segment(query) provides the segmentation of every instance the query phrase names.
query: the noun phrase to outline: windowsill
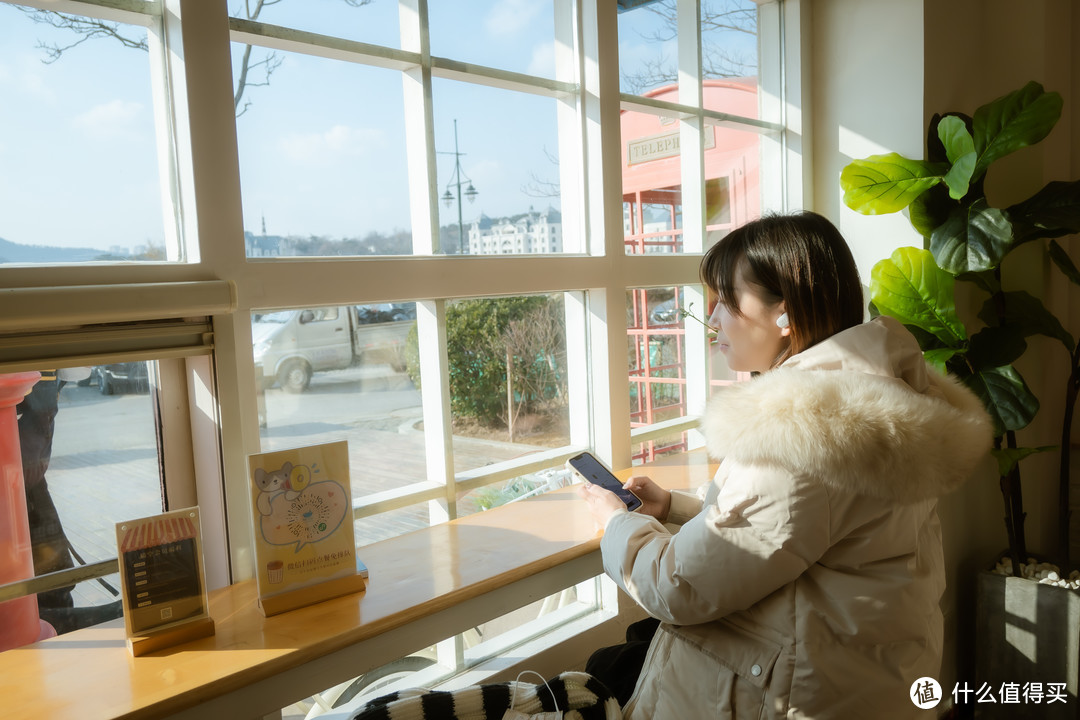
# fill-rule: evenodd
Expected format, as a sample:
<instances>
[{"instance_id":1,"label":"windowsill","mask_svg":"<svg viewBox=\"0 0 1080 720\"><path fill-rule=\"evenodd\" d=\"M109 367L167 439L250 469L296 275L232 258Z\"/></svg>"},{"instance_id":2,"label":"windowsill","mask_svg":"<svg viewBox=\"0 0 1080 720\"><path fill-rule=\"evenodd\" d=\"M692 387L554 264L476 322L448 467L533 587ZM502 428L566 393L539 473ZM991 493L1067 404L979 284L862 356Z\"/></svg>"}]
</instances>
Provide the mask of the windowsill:
<instances>
[{"instance_id":1,"label":"windowsill","mask_svg":"<svg viewBox=\"0 0 1080 720\"><path fill-rule=\"evenodd\" d=\"M371 572L366 592L334 599L265 619L257 607L254 581L242 582L210 593L210 612L216 624L215 636L133 659L127 651L122 620L96 626L0 654L0 676L5 677L5 710L19 717L156 718L170 715L259 717L393 659L415 651L541 596L601 573L598 534L585 507L569 487L548 494L370 545L357 552ZM712 468L701 450L616 473L623 478L645 471L667 488L695 487L709 480Z\"/></svg>"}]
</instances>

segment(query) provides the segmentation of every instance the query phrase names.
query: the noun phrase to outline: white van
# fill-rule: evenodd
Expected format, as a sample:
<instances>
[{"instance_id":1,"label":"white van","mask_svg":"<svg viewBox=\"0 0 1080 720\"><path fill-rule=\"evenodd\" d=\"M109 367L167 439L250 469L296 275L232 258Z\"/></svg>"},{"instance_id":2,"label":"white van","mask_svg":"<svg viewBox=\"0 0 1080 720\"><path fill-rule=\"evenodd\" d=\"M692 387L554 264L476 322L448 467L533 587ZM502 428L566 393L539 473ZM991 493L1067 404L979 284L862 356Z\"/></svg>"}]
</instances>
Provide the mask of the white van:
<instances>
[{"instance_id":1,"label":"white van","mask_svg":"<svg viewBox=\"0 0 1080 720\"><path fill-rule=\"evenodd\" d=\"M404 370L404 347L406 338L414 321L410 319L382 319L383 314L372 311L372 306L334 306L272 312L255 316L252 323L253 349L257 378L262 388L278 385L287 392L299 393L307 388L314 372L346 368L360 361L388 363L396 372Z\"/></svg>"}]
</instances>

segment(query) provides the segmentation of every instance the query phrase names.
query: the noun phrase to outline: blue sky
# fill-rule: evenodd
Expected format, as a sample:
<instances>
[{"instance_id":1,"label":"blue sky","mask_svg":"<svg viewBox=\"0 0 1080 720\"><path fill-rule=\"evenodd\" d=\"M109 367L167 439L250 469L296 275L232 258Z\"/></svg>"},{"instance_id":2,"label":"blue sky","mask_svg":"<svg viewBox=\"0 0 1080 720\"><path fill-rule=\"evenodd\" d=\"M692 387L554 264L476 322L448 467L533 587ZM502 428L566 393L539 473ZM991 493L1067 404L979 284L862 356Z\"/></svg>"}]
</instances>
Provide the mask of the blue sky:
<instances>
[{"instance_id":1,"label":"blue sky","mask_svg":"<svg viewBox=\"0 0 1080 720\"><path fill-rule=\"evenodd\" d=\"M162 242L163 227L148 56L107 39L92 39L69 51L56 64L44 64L38 40L68 45L74 34L34 23L15 8L0 5L0 237L16 243L107 248ZM248 88L251 107L237 121L245 228L259 233L264 217L268 234L352 237L410 229L401 84L398 72L279 52L282 61L269 86ZM558 205L558 199L532 197L522 189L536 178L555 180L558 172L547 155L557 153L554 100L437 79L433 88L436 150L453 151L453 121L457 118L463 170L479 192L477 203L463 205L466 223L482 212L494 217ZM552 76L553 14L551 0L431 0L431 46L434 55L548 77ZM397 0L379 0L357 9L340 0L286 0L264 10L261 21L397 47L398 15ZM638 11L620 15L620 50L623 68L659 52L673 58L675 49L642 39L656 16ZM439 193L444 192L453 170L453 156L438 155ZM448 211L440 204L441 224L456 222L456 206ZM234 46L234 60L243 46Z\"/></svg>"}]
</instances>

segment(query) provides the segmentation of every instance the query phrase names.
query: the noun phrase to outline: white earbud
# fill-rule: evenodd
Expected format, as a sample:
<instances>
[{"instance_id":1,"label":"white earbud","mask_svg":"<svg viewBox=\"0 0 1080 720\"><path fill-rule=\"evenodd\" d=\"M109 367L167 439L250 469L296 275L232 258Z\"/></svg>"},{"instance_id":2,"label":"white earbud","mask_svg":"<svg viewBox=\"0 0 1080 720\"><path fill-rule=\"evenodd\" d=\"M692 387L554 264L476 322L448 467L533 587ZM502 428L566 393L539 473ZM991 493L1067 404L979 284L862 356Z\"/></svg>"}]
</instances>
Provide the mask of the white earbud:
<instances>
[{"instance_id":1,"label":"white earbud","mask_svg":"<svg viewBox=\"0 0 1080 720\"><path fill-rule=\"evenodd\" d=\"M790 323L786 311L777 318L775 322L777 327L781 329L788 328Z\"/></svg>"}]
</instances>

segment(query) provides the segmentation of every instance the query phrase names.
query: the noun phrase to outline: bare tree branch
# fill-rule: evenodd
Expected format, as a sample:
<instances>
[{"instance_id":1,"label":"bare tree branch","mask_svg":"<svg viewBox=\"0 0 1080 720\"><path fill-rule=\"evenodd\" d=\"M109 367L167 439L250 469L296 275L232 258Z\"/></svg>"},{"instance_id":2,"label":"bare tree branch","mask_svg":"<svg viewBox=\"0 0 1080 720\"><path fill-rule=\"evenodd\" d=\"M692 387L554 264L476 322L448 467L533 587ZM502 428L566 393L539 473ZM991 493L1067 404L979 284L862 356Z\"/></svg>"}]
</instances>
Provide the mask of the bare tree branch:
<instances>
[{"instance_id":1,"label":"bare tree branch","mask_svg":"<svg viewBox=\"0 0 1080 720\"><path fill-rule=\"evenodd\" d=\"M702 71L705 78L742 77L756 73L756 58L746 56L729 47L710 42L708 35L714 32L735 32L754 36L757 32L756 12L752 9L738 6L731 0L721 2L704 2L701 7L701 29L703 45ZM673 61L662 54L656 58L645 62L642 68L634 72L623 72L622 77L623 85L631 94L640 94L650 89L676 83L679 71ZM668 42L677 37L677 14L675 0L661 0L642 9L662 18L662 25L650 33L642 35L643 39L660 44Z\"/></svg>"},{"instance_id":2,"label":"bare tree branch","mask_svg":"<svg viewBox=\"0 0 1080 720\"><path fill-rule=\"evenodd\" d=\"M16 6L36 23L48 25L58 29L71 31L80 37L69 45L63 45L40 42L36 46L45 53L44 63L51 64L60 59L64 53L91 39L108 38L117 41L124 47L147 51L148 45L146 38L133 37L124 33L119 24L94 19L68 15L53 11L33 9ZM268 51L252 60L252 46L246 45L242 56L234 94L234 108L236 117L243 115L251 105L251 100L243 98L248 88L269 85L272 74L284 60L273 51ZM279 4L282 0L244 0L231 15L256 21L265 8ZM351 7L362 7L369 4L374 0L342 0Z\"/></svg>"},{"instance_id":3,"label":"bare tree branch","mask_svg":"<svg viewBox=\"0 0 1080 720\"><path fill-rule=\"evenodd\" d=\"M147 50L147 40L127 36L122 33L118 24L93 19L66 15L59 13L16 6L20 10L30 17L33 22L71 31L82 37L69 45L63 46L38 41L37 47L45 52L46 58L43 62L50 64L54 63L67 51L90 39L101 38L111 38L119 42L125 47L134 49Z\"/></svg>"},{"instance_id":4,"label":"bare tree branch","mask_svg":"<svg viewBox=\"0 0 1080 720\"><path fill-rule=\"evenodd\" d=\"M530 181L521 187L522 193L530 197L545 198L559 197L560 193L560 183L556 181L544 180L535 170L530 172ZM544 146L543 151L549 162L557 168L559 164L558 157Z\"/></svg>"}]
</instances>

